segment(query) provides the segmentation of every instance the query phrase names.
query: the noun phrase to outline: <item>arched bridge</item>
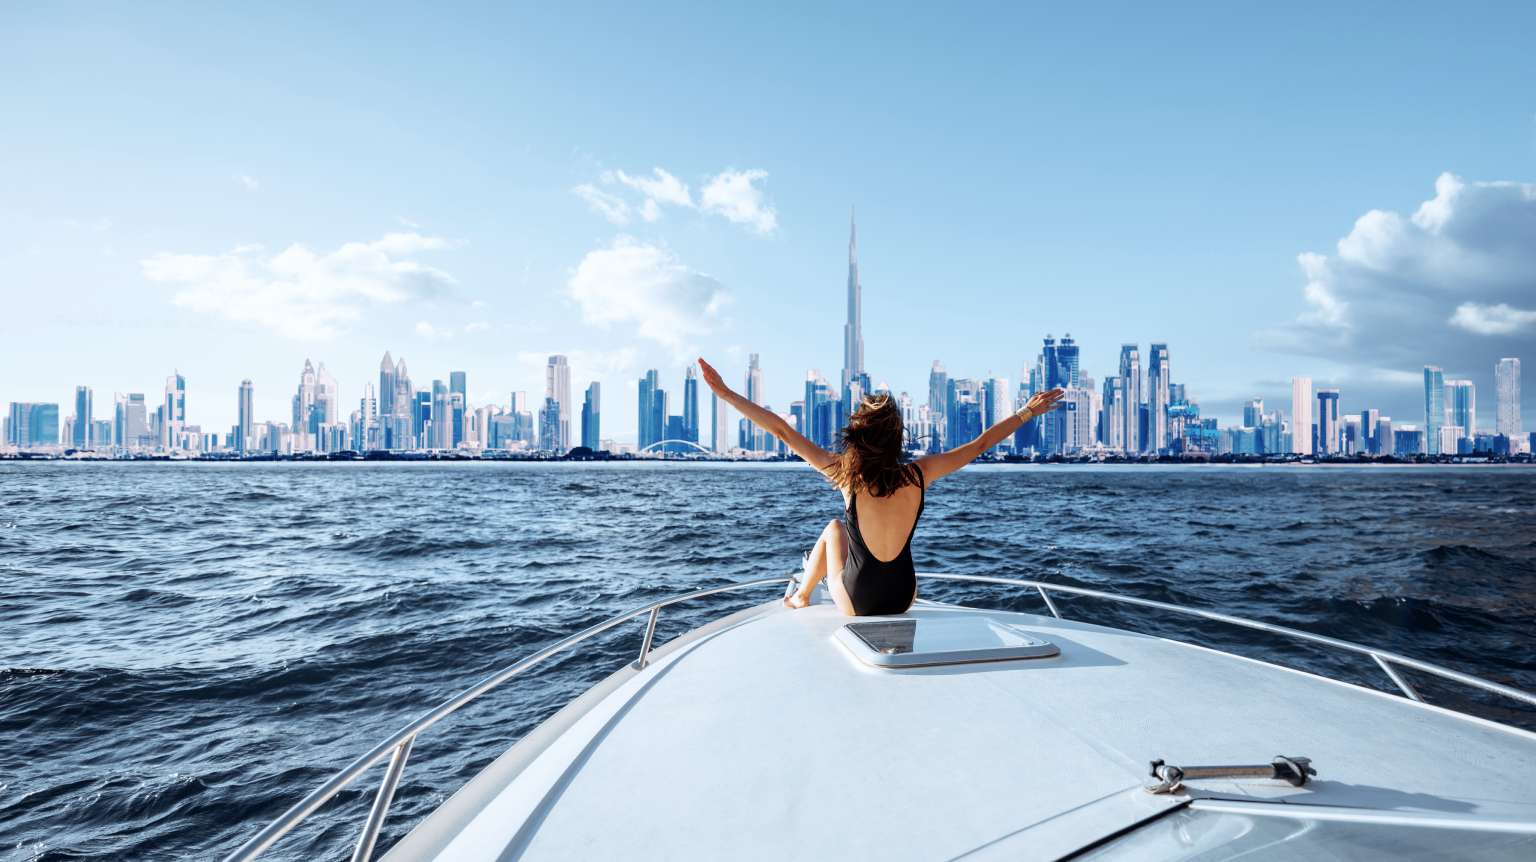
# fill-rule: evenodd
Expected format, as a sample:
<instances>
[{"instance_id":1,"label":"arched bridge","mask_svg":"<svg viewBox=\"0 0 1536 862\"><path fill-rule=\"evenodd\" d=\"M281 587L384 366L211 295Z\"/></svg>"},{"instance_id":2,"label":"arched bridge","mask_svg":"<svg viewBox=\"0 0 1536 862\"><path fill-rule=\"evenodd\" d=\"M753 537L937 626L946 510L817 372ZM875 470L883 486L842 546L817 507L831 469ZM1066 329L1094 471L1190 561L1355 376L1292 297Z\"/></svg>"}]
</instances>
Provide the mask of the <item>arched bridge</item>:
<instances>
[{"instance_id":1,"label":"arched bridge","mask_svg":"<svg viewBox=\"0 0 1536 862\"><path fill-rule=\"evenodd\" d=\"M663 440L648 445L638 450L641 453L657 450L658 447L664 447L668 444L681 444L689 446L700 452L709 453L711 450L694 442L685 440Z\"/></svg>"}]
</instances>

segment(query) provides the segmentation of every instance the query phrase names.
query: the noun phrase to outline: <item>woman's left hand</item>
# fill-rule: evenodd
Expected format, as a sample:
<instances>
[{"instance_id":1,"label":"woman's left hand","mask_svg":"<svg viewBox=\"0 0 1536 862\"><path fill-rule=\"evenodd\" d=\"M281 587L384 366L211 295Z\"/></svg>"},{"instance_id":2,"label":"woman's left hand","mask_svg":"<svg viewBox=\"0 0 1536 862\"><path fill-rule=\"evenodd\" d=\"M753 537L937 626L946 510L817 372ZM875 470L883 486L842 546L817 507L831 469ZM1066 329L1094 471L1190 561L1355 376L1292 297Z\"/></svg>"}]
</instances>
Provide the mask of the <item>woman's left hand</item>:
<instances>
[{"instance_id":1,"label":"woman's left hand","mask_svg":"<svg viewBox=\"0 0 1536 862\"><path fill-rule=\"evenodd\" d=\"M724 383L718 372L701 357L698 361L704 381L711 391L717 395L724 397L733 392Z\"/></svg>"}]
</instances>

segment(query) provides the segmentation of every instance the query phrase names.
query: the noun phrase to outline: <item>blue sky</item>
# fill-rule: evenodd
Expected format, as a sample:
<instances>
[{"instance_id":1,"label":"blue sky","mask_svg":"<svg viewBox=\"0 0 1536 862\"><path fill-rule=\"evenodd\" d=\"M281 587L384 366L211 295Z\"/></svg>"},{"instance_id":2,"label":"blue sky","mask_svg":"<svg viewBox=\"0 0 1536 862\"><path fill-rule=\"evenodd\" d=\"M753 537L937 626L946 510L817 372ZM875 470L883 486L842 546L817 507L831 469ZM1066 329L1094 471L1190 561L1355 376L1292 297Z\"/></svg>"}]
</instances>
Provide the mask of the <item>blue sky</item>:
<instances>
[{"instance_id":1,"label":"blue sky","mask_svg":"<svg viewBox=\"0 0 1536 862\"><path fill-rule=\"evenodd\" d=\"M505 404L512 389L541 394L545 355L570 354L576 383L604 382L604 437L635 438L634 380L654 366L678 389L686 359L700 352L738 382L751 352L761 354L769 403L782 411L800 394L808 367L834 380L841 363L849 208L858 205L867 366L875 378L919 395L935 358L955 376L1018 376L1046 334L1073 334L1094 377L1112 373L1121 342L1168 341L1174 378L1225 426L1250 396L1289 411L1289 377L1339 387L1345 411L1376 407L1400 422L1423 421L1417 377L1427 362L1479 384L1479 425L1492 427L1492 366L1502 355L1536 359L1536 99L1530 4L1295 4L1268 9L1207 5L786 6L728 9L717 5L135 5L22 3L0 8L0 292L0 400L70 401L74 385L157 395L174 368L189 379L189 422L227 431L241 378L255 381L258 416L284 422L305 358L324 363L353 402L387 350L405 359L418 386L467 370L471 402Z\"/></svg>"}]
</instances>

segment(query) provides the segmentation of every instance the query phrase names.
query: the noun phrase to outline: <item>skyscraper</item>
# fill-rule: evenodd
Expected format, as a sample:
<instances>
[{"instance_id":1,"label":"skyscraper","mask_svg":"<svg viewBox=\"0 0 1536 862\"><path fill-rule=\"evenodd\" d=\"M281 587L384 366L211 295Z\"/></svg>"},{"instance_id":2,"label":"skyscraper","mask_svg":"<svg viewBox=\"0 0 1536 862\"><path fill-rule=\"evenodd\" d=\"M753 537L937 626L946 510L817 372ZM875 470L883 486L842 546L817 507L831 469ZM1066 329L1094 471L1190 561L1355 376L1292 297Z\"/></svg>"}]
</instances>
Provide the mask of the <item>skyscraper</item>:
<instances>
[{"instance_id":1,"label":"skyscraper","mask_svg":"<svg viewBox=\"0 0 1536 862\"><path fill-rule=\"evenodd\" d=\"M587 389L582 414L582 445L595 451L600 448L600 382L593 381Z\"/></svg>"},{"instance_id":2,"label":"skyscraper","mask_svg":"<svg viewBox=\"0 0 1536 862\"><path fill-rule=\"evenodd\" d=\"M570 371L566 355L551 355L546 366L546 400L552 400L557 407L558 419L552 439L557 443L552 451L563 453L570 449L571 399Z\"/></svg>"},{"instance_id":3,"label":"skyscraper","mask_svg":"<svg viewBox=\"0 0 1536 862\"><path fill-rule=\"evenodd\" d=\"M1292 378L1292 389L1291 453L1305 455L1313 454L1313 434L1311 378Z\"/></svg>"},{"instance_id":4,"label":"skyscraper","mask_svg":"<svg viewBox=\"0 0 1536 862\"><path fill-rule=\"evenodd\" d=\"M377 396L378 400L378 413L382 416L395 416L403 405L396 406L396 384L397 380L396 367L389 351L386 351L380 365L380 376Z\"/></svg>"},{"instance_id":5,"label":"skyscraper","mask_svg":"<svg viewBox=\"0 0 1536 862\"><path fill-rule=\"evenodd\" d=\"M243 379L238 390L237 403L238 421L233 448L237 451L245 451L251 448L253 444L252 439L254 422L253 393L253 385L251 379Z\"/></svg>"},{"instance_id":6,"label":"skyscraper","mask_svg":"<svg viewBox=\"0 0 1536 862\"><path fill-rule=\"evenodd\" d=\"M750 357L745 380L745 394L748 401L759 406L764 405L763 378L759 360L759 354L753 353ZM752 451L762 450L765 446L765 433L749 420L743 419L743 439L741 443L742 448Z\"/></svg>"},{"instance_id":7,"label":"skyscraper","mask_svg":"<svg viewBox=\"0 0 1536 862\"><path fill-rule=\"evenodd\" d=\"M711 397L711 451L722 454L729 451L729 420L728 415L729 405L712 392Z\"/></svg>"},{"instance_id":8,"label":"skyscraper","mask_svg":"<svg viewBox=\"0 0 1536 862\"><path fill-rule=\"evenodd\" d=\"M983 420L984 397L980 383L971 379L951 379L947 381L946 406L946 421L949 431L946 447L952 449L976 439L984 429L982 425Z\"/></svg>"},{"instance_id":9,"label":"skyscraper","mask_svg":"<svg viewBox=\"0 0 1536 862\"><path fill-rule=\"evenodd\" d=\"M316 375L310 361L306 358L298 389L292 401L292 419L291 426L293 438L292 450L296 452L314 450L318 425L313 408L316 403Z\"/></svg>"},{"instance_id":10,"label":"skyscraper","mask_svg":"<svg viewBox=\"0 0 1536 862\"><path fill-rule=\"evenodd\" d=\"M1243 426L1256 428L1261 424L1264 411L1263 398L1256 398L1244 401L1244 413Z\"/></svg>"},{"instance_id":11,"label":"skyscraper","mask_svg":"<svg viewBox=\"0 0 1536 862\"><path fill-rule=\"evenodd\" d=\"M985 399L983 430L996 424L1014 411L1010 394L1010 381L1006 378L987 378L981 386ZM1000 452L1006 453L1009 444L1006 439L995 448Z\"/></svg>"},{"instance_id":12,"label":"skyscraper","mask_svg":"<svg viewBox=\"0 0 1536 862\"><path fill-rule=\"evenodd\" d=\"M842 389L847 390L851 382L864 373L863 348L861 329L861 287L858 270L856 234L856 219L851 218L851 234L849 252L849 269L847 295L847 322L845 326L845 342L844 361L841 380ZM848 405L847 410L855 410L857 405Z\"/></svg>"},{"instance_id":13,"label":"skyscraper","mask_svg":"<svg viewBox=\"0 0 1536 862\"><path fill-rule=\"evenodd\" d=\"M447 449L452 447L452 438L450 393L447 386L440 380L433 380L431 392L431 418L429 437L431 444L425 448Z\"/></svg>"},{"instance_id":14,"label":"skyscraper","mask_svg":"<svg viewBox=\"0 0 1536 862\"><path fill-rule=\"evenodd\" d=\"M465 438L464 417L467 401L466 372L450 372L449 388L452 432L452 446L457 447Z\"/></svg>"},{"instance_id":15,"label":"skyscraper","mask_svg":"<svg viewBox=\"0 0 1536 862\"><path fill-rule=\"evenodd\" d=\"M1341 453L1342 431L1339 410L1339 390L1318 390L1317 395L1317 454L1337 455Z\"/></svg>"},{"instance_id":16,"label":"skyscraper","mask_svg":"<svg viewBox=\"0 0 1536 862\"><path fill-rule=\"evenodd\" d=\"M1456 438L1471 438L1475 436L1476 429L1475 390L1474 384L1468 380L1450 380L1445 382L1444 395L1446 404L1447 424L1462 429ZM1456 454L1456 449L1452 448L1447 454Z\"/></svg>"},{"instance_id":17,"label":"skyscraper","mask_svg":"<svg viewBox=\"0 0 1536 862\"><path fill-rule=\"evenodd\" d=\"M684 386L682 422L682 439L694 443L699 443L698 384L696 365L691 364L686 367Z\"/></svg>"},{"instance_id":18,"label":"skyscraper","mask_svg":"<svg viewBox=\"0 0 1536 862\"><path fill-rule=\"evenodd\" d=\"M928 442L930 452L942 451L947 437L947 430L944 426L946 413L948 378L946 367L936 358L933 363L930 373L930 380L928 400L929 415L934 426L931 430L931 438ZM810 402L806 404L808 411Z\"/></svg>"},{"instance_id":19,"label":"skyscraper","mask_svg":"<svg viewBox=\"0 0 1536 862\"><path fill-rule=\"evenodd\" d=\"M1360 421L1362 432L1362 450L1369 454L1380 454L1380 440L1378 436L1378 427L1380 418L1379 409L1369 409L1361 412Z\"/></svg>"},{"instance_id":20,"label":"skyscraper","mask_svg":"<svg viewBox=\"0 0 1536 862\"><path fill-rule=\"evenodd\" d=\"M659 435L663 429L654 428L654 411L655 393L660 391L658 370L653 369L646 372L645 376L638 381L637 416L637 447L642 449L662 439Z\"/></svg>"},{"instance_id":21,"label":"skyscraper","mask_svg":"<svg viewBox=\"0 0 1536 862\"><path fill-rule=\"evenodd\" d=\"M1495 369L1496 379L1496 406L1495 433L1513 438L1521 433L1522 421L1520 406L1520 360L1516 358L1502 358Z\"/></svg>"},{"instance_id":22,"label":"skyscraper","mask_svg":"<svg viewBox=\"0 0 1536 862\"><path fill-rule=\"evenodd\" d=\"M77 386L75 401L75 410L72 445L79 450L92 446L91 434L93 417L93 394L91 388L87 386Z\"/></svg>"},{"instance_id":23,"label":"skyscraper","mask_svg":"<svg viewBox=\"0 0 1536 862\"><path fill-rule=\"evenodd\" d=\"M1168 422L1168 409L1171 404L1170 383L1170 358L1167 343L1150 343L1149 356L1145 367L1146 395L1148 410L1148 427L1150 439L1144 450L1157 454L1171 445Z\"/></svg>"},{"instance_id":24,"label":"skyscraper","mask_svg":"<svg viewBox=\"0 0 1536 862\"><path fill-rule=\"evenodd\" d=\"M1445 423L1446 413L1445 406L1443 372L1440 367L1425 365L1424 370L1425 438L1428 455L1439 455L1439 430Z\"/></svg>"},{"instance_id":25,"label":"skyscraper","mask_svg":"<svg viewBox=\"0 0 1536 862\"><path fill-rule=\"evenodd\" d=\"M182 445L185 420L185 379L177 373L167 377L163 402L156 412L157 421L156 428L160 445L166 448L175 448Z\"/></svg>"},{"instance_id":26,"label":"skyscraper","mask_svg":"<svg viewBox=\"0 0 1536 862\"><path fill-rule=\"evenodd\" d=\"M59 444L59 405L55 403L23 402L11 402L10 413L6 426L8 442L21 448L46 445L51 446Z\"/></svg>"},{"instance_id":27,"label":"skyscraper","mask_svg":"<svg viewBox=\"0 0 1536 862\"><path fill-rule=\"evenodd\" d=\"M1117 435L1122 449L1127 456L1134 456L1143 450L1140 432L1140 407L1143 385L1138 344L1124 343L1121 348L1119 373L1122 383L1116 414L1112 418L1117 427Z\"/></svg>"}]
</instances>

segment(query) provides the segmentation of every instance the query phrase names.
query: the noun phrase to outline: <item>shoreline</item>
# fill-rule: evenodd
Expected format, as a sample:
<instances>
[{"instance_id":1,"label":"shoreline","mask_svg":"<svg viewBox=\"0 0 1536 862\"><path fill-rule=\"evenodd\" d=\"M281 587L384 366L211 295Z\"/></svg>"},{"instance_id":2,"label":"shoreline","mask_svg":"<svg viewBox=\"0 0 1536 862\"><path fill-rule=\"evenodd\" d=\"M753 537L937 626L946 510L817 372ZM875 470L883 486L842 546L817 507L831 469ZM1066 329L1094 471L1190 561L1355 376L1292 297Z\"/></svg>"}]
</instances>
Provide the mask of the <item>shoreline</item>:
<instances>
[{"instance_id":1,"label":"shoreline","mask_svg":"<svg viewBox=\"0 0 1536 862\"><path fill-rule=\"evenodd\" d=\"M0 464L15 462L223 465L280 463L309 464L624 464L785 465L805 463L798 457L773 456L765 458L681 456L665 457L539 455L511 457L433 453L405 453L368 457L352 453L234 457L113 456L0 453ZM1168 456L1130 460L1121 458L1089 459L1004 457L973 460L970 466L1058 467L1069 468L1098 467L1145 468L1191 467L1376 468L1393 467L1528 467L1536 465L1536 456L1522 454L1514 456L1471 456L1444 458L1438 456L1308 459L1296 457L1213 456L1209 458L1177 458Z\"/></svg>"}]
</instances>

